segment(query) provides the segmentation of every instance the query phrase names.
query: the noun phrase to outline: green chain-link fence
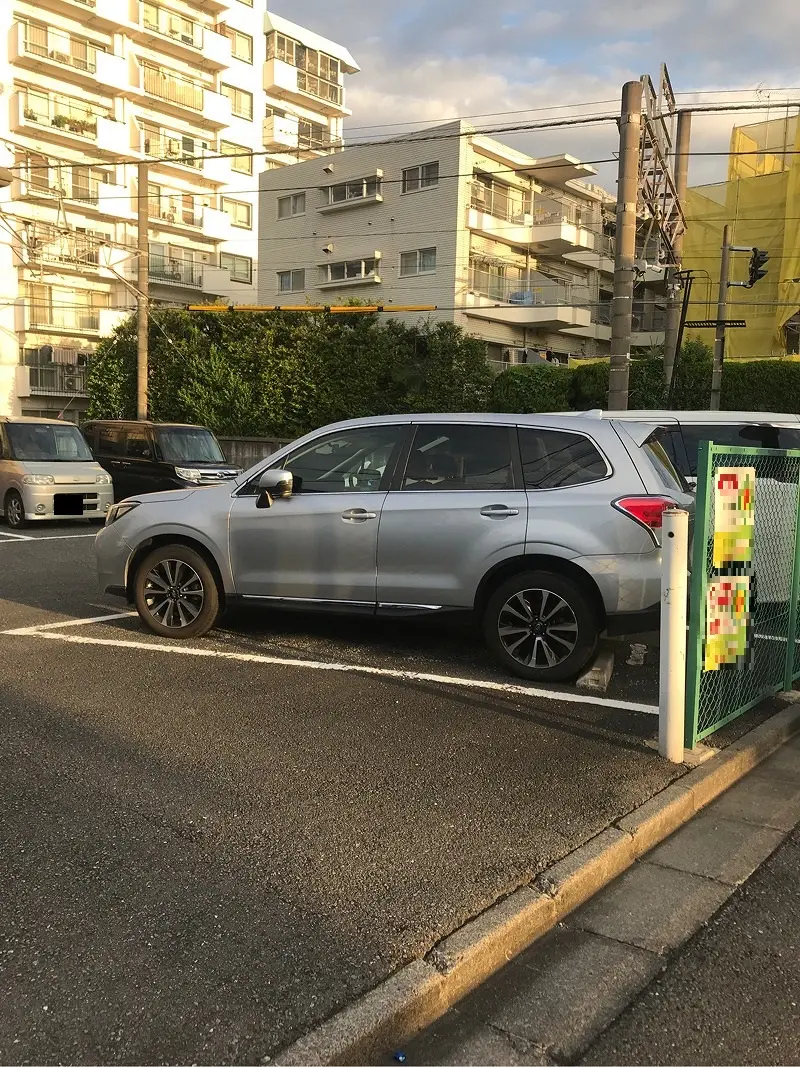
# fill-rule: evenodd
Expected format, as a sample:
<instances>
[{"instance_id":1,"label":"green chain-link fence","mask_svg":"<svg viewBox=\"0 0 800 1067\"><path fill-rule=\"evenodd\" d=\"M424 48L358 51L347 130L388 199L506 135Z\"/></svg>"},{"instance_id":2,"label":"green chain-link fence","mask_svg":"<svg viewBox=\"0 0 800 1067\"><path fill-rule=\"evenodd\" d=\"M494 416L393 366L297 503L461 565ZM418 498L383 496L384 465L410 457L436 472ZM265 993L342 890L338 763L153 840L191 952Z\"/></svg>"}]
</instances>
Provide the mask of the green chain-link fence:
<instances>
[{"instance_id":1,"label":"green chain-link fence","mask_svg":"<svg viewBox=\"0 0 800 1067\"><path fill-rule=\"evenodd\" d=\"M686 747L690 747L776 691L790 688L800 673L800 462L800 451L730 447L705 443L700 445L692 567L687 662Z\"/></svg>"}]
</instances>

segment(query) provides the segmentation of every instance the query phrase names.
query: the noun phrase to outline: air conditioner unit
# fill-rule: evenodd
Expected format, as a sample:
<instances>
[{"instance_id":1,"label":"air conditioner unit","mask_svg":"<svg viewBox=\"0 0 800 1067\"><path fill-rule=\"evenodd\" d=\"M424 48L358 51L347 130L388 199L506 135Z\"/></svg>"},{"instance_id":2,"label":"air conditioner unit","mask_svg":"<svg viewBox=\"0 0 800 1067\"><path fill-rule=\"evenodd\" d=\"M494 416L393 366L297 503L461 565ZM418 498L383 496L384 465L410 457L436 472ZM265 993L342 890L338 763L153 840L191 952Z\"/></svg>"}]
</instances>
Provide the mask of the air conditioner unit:
<instances>
[{"instance_id":1,"label":"air conditioner unit","mask_svg":"<svg viewBox=\"0 0 800 1067\"><path fill-rule=\"evenodd\" d=\"M76 377L70 376L64 378L63 386L66 393L72 393L77 390L78 380Z\"/></svg>"},{"instance_id":2,"label":"air conditioner unit","mask_svg":"<svg viewBox=\"0 0 800 1067\"><path fill-rule=\"evenodd\" d=\"M167 221L174 223L176 219L176 214L171 212L162 214L162 218Z\"/></svg>"}]
</instances>

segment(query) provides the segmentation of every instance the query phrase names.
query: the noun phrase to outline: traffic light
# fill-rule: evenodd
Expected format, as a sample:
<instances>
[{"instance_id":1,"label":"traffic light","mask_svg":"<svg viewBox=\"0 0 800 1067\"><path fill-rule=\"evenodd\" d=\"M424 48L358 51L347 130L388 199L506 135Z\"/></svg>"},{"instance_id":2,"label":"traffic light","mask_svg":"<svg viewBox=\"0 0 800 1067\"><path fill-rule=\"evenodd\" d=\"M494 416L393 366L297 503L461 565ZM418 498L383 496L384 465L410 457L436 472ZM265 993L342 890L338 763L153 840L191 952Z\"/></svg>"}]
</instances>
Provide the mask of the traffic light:
<instances>
[{"instance_id":1,"label":"traffic light","mask_svg":"<svg viewBox=\"0 0 800 1067\"><path fill-rule=\"evenodd\" d=\"M768 252L757 248L753 248L749 264L749 276L747 286L748 288L752 287L768 273L765 267L770 257Z\"/></svg>"}]
</instances>

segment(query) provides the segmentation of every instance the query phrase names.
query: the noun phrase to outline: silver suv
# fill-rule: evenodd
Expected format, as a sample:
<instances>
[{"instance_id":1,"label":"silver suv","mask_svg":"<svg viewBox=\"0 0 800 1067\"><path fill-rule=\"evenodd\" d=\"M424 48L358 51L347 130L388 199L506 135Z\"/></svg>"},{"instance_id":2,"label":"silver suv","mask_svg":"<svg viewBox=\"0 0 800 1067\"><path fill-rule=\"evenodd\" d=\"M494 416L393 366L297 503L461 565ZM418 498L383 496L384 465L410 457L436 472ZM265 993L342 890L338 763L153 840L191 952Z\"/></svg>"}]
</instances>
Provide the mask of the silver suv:
<instances>
[{"instance_id":1,"label":"silver suv","mask_svg":"<svg viewBox=\"0 0 800 1067\"><path fill-rule=\"evenodd\" d=\"M576 416L469 415L405 415L353 420L319 429L274 454L230 483L144 495L114 504L96 541L101 588L128 598L150 630L164 637L191 638L208 632L226 606L240 602L397 617L464 609L475 612L489 646L507 669L526 679L557 681L576 676L594 654L601 632L629 633L654 627L659 613L661 557L658 538L664 509L676 505L694 508L652 426Z\"/></svg>"}]
</instances>

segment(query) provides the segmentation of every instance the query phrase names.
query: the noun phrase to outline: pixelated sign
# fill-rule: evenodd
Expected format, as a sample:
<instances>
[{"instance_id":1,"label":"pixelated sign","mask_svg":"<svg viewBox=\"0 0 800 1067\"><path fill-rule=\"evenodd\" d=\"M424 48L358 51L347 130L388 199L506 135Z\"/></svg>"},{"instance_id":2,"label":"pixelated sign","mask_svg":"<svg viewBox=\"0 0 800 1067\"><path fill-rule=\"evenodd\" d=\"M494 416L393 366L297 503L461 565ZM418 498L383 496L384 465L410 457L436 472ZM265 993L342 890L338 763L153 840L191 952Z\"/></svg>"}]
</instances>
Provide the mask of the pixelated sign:
<instances>
[{"instance_id":1,"label":"pixelated sign","mask_svg":"<svg viewBox=\"0 0 800 1067\"><path fill-rule=\"evenodd\" d=\"M756 473L754 467L718 468L714 476L715 501L714 512L713 565L716 569L732 562L751 562L753 549L754 509Z\"/></svg>"},{"instance_id":2,"label":"pixelated sign","mask_svg":"<svg viewBox=\"0 0 800 1067\"><path fill-rule=\"evenodd\" d=\"M717 670L722 664L734 664L744 660L747 652L747 645L750 602L750 576L731 576L710 581L707 592L705 658L704 669L708 671Z\"/></svg>"}]
</instances>

